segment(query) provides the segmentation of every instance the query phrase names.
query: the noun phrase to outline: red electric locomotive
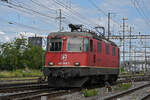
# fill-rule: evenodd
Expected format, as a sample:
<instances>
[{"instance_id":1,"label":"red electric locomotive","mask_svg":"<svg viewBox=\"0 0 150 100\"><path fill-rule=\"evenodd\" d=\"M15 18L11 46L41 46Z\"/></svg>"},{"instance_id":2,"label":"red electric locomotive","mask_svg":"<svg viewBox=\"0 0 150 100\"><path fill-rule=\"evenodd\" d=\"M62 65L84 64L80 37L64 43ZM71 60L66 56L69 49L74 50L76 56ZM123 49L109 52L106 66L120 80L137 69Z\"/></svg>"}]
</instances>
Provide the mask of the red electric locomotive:
<instances>
[{"instance_id":1,"label":"red electric locomotive","mask_svg":"<svg viewBox=\"0 0 150 100\"><path fill-rule=\"evenodd\" d=\"M117 80L117 77L119 73L119 67L120 63L119 56L119 49L115 43L111 41L109 41L103 37L90 32L76 31L75 31L72 26L72 31L70 32L54 32L49 34L47 38L47 51L45 57L45 64L44 69L43 71L45 76L48 76L48 85L51 87L80 87L84 85L85 84L103 82L107 81L109 82L113 82Z\"/></svg>"}]
</instances>

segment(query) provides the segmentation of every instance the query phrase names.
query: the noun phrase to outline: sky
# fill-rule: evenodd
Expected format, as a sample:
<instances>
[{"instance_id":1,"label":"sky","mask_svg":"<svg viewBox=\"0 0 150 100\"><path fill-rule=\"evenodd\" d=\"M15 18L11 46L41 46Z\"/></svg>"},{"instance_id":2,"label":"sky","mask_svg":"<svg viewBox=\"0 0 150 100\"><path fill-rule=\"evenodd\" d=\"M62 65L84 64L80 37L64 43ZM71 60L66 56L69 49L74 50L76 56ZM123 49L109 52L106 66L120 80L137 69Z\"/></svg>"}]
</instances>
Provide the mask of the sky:
<instances>
[{"instance_id":1,"label":"sky","mask_svg":"<svg viewBox=\"0 0 150 100\"><path fill-rule=\"evenodd\" d=\"M127 20L126 21L126 34L128 34L129 26L134 27L133 34L138 34L136 33L141 32L141 34L148 34L150 30L150 15L149 11L150 5L149 7L150 1L148 0L8 0L8 3L0 0L0 42L4 42L11 41L19 34L22 33L27 36L33 36L34 34L47 36L46 35L51 32L58 31L59 31L59 19L58 21L59 13L59 9L61 9L63 19L62 20L62 27L63 31L68 30L69 30L67 26L69 23L78 24L82 24L86 27L91 29L96 26L98 25L103 26L107 29L107 15L109 11L111 14L111 34L114 35L119 34L122 30L121 26L122 24L122 18L124 17L129 19ZM107 35L107 31L106 29L106 33Z\"/></svg>"},{"instance_id":2,"label":"sky","mask_svg":"<svg viewBox=\"0 0 150 100\"><path fill-rule=\"evenodd\" d=\"M8 0L8 2L3 2L6 0L0 0L0 43L8 42L13 41L15 37L19 37L21 33L24 37L36 36L42 36L46 37L50 32L55 32L59 31L59 12L61 8L62 18L62 31L69 31L68 24L72 23L73 24L82 24L86 28L92 29L97 26L101 26L105 27L106 31L106 37L107 35L108 13L111 13L111 17L110 26L111 35L122 35L122 18L126 18L129 19L125 21L126 25L125 30L125 34L128 35L129 33L129 27L132 27L132 34L139 34L139 32L142 34L149 34L150 36L150 8L149 3L150 5L150 0ZM146 43L142 40L136 41L137 40L132 40L132 46L133 56L135 55L134 51L142 51L144 52L143 46L148 45L149 43L149 40L146 40L148 43ZM119 41L115 41L122 51L122 40L117 40ZM126 41L125 46L126 46L125 51L128 51L129 41ZM144 59L144 56L142 57L140 59ZM144 54L138 54L140 55L146 55ZM137 58L132 58L135 59Z\"/></svg>"}]
</instances>

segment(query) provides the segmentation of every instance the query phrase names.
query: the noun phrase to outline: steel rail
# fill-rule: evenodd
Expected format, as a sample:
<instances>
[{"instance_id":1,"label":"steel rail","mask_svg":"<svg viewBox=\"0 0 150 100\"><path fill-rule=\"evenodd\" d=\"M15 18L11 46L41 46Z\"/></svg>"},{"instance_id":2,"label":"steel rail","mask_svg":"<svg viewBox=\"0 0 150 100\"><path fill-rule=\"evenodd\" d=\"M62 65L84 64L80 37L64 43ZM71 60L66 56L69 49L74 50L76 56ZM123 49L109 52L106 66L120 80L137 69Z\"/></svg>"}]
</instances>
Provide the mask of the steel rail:
<instances>
[{"instance_id":1,"label":"steel rail","mask_svg":"<svg viewBox=\"0 0 150 100\"><path fill-rule=\"evenodd\" d=\"M46 96L48 99L53 98L59 96L65 95L66 94L75 92L81 90L79 89L73 89L71 90L65 90L53 91L49 93L45 93L41 94L33 95L21 98L13 99L16 100L37 100L43 96Z\"/></svg>"},{"instance_id":2,"label":"steel rail","mask_svg":"<svg viewBox=\"0 0 150 100\"><path fill-rule=\"evenodd\" d=\"M49 89L43 89L31 91L22 92L20 93L21 92L17 93L8 94L1 96L0 95L0 100L13 100L17 98L21 98L31 95L35 95L46 92L55 90L52 88Z\"/></svg>"},{"instance_id":3,"label":"steel rail","mask_svg":"<svg viewBox=\"0 0 150 100\"><path fill-rule=\"evenodd\" d=\"M31 83L20 85L21 84L17 85L13 86L14 85L6 87L5 85L5 87L1 87L0 89L0 93L7 93L14 92L15 90L15 92L19 91L23 91L28 90L41 88L49 86L48 85L48 84L44 82L45 83L35 83L29 84Z\"/></svg>"},{"instance_id":4,"label":"steel rail","mask_svg":"<svg viewBox=\"0 0 150 100\"><path fill-rule=\"evenodd\" d=\"M147 84L143 84L137 87L128 89L128 90L114 94L113 95L104 97L103 100L112 100L123 96L135 91L141 89L150 85L150 83L145 83Z\"/></svg>"}]
</instances>

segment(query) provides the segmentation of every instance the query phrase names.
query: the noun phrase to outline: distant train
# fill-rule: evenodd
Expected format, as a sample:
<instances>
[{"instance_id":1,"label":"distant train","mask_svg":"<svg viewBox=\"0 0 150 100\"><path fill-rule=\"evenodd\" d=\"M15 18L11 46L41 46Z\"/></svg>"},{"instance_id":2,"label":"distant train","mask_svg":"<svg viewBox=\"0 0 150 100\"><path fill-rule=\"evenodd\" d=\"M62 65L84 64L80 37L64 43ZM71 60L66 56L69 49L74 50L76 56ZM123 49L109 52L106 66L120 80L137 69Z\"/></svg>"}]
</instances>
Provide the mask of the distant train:
<instances>
[{"instance_id":1,"label":"distant train","mask_svg":"<svg viewBox=\"0 0 150 100\"><path fill-rule=\"evenodd\" d=\"M111 41L108 40L102 36L99 36L92 32L78 31L73 27L76 27L72 25L72 27L71 32L53 32L48 35L47 40L47 51L45 55L45 65L43 70L44 74L44 75L48 77L48 85L51 87L82 87L83 85L97 83L101 83L106 81L111 82L115 82L117 79L119 73L120 57L120 53L119 49L115 43Z\"/></svg>"}]
</instances>

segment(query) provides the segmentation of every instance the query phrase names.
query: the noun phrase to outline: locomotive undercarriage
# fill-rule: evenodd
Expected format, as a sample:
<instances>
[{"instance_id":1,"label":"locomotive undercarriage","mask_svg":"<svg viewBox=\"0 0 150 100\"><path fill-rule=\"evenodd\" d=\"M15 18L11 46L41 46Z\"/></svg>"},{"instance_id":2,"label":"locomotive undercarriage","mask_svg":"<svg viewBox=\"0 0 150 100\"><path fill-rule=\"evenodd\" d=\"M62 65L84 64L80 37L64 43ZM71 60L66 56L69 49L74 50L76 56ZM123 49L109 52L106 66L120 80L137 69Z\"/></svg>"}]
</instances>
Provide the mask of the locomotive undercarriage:
<instances>
[{"instance_id":1,"label":"locomotive undercarriage","mask_svg":"<svg viewBox=\"0 0 150 100\"><path fill-rule=\"evenodd\" d=\"M48 77L48 85L51 87L81 87L86 84L102 83L106 81L113 82L117 80L117 77L119 73L119 69L107 68L98 68L82 67L45 67L43 71L44 71L44 75Z\"/></svg>"}]
</instances>

